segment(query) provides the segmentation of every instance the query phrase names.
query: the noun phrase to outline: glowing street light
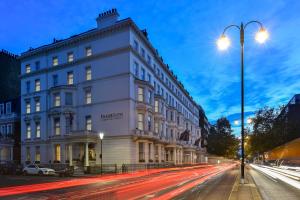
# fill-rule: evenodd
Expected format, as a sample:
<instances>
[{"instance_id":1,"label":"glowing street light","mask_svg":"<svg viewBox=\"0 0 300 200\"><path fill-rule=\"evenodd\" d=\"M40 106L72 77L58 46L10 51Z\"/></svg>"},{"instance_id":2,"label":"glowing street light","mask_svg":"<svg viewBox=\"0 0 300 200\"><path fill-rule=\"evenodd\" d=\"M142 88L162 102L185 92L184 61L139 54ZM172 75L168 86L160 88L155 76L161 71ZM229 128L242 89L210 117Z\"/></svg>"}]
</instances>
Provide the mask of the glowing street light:
<instances>
[{"instance_id":1,"label":"glowing street light","mask_svg":"<svg viewBox=\"0 0 300 200\"><path fill-rule=\"evenodd\" d=\"M239 120L235 120L234 123L234 125L239 125Z\"/></svg>"},{"instance_id":2,"label":"glowing street light","mask_svg":"<svg viewBox=\"0 0 300 200\"><path fill-rule=\"evenodd\" d=\"M223 50L227 49L230 45L230 41L226 36L225 34L228 28L234 27L238 29L240 33L240 38L241 58L241 141L242 144L241 147L242 160L241 165L241 182L244 183L244 157L245 159L244 150L244 142L245 138L244 133L244 32L247 26L254 23L259 25L259 30L256 35L255 38L258 43L263 43L268 39L269 35L265 28L263 26L261 22L257 21L250 21L244 25L242 22L240 26L235 24L225 27L221 36L218 40L217 43L218 49ZM235 125L237 125L235 121Z\"/></svg>"},{"instance_id":3,"label":"glowing street light","mask_svg":"<svg viewBox=\"0 0 300 200\"><path fill-rule=\"evenodd\" d=\"M222 35L217 41L217 45L219 50L225 50L230 46L230 42L229 38L224 35Z\"/></svg>"},{"instance_id":4,"label":"glowing street light","mask_svg":"<svg viewBox=\"0 0 300 200\"><path fill-rule=\"evenodd\" d=\"M269 37L269 35L266 29L262 27L256 34L255 39L257 42L261 44L265 42Z\"/></svg>"},{"instance_id":5,"label":"glowing street light","mask_svg":"<svg viewBox=\"0 0 300 200\"><path fill-rule=\"evenodd\" d=\"M101 176L102 174L102 159L103 161L102 156L102 141L104 137L104 133L102 132L99 133L100 143L100 148L101 152L100 150L100 156L99 156L101 160L100 167L101 167L100 171L101 169Z\"/></svg>"},{"instance_id":6,"label":"glowing street light","mask_svg":"<svg viewBox=\"0 0 300 200\"><path fill-rule=\"evenodd\" d=\"M248 118L247 121L248 124L251 124L252 123L252 119L250 118Z\"/></svg>"}]
</instances>

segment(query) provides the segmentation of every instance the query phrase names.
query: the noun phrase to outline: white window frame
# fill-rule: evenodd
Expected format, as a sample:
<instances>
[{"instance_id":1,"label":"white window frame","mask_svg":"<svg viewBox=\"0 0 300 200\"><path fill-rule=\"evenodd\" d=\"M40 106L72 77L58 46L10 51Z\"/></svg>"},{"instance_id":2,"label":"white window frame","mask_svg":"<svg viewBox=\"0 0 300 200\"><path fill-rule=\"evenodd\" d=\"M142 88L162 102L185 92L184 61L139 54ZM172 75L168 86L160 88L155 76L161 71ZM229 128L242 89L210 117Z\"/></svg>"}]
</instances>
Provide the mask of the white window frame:
<instances>
[{"instance_id":1,"label":"white window frame","mask_svg":"<svg viewBox=\"0 0 300 200\"><path fill-rule=\"evenodd\" d=\"M138 87L138 98L137 98L139 102L144 102L144 88L142 87Z\"/></svg>"},{"instance_id":2,"label":"white window frame","mask_svg":"<svg viewBox=\"0 0 300 200\"><path fill-rule=\"evenodd\" d=\"M92 71L91 66L87 66L86 69L86 80L88 81L92 79Z\"/></svg>"},{"instance_id":3,"label":"white window frame","mask_svg":"<svg viewBox=\"0 0 300 200\"><path fill-rule=\"evenodd\" d=\"M144 129L144 114L140 113L138 113L137 127L138 129L143 131Z\"/></svg>"},{"instance_id":4,"label":"white window frame","mask_svg":"<svg viewBox=\"0 0 300 200\"><path fill-rule=\"evenodd\" d=\"M69 85L73 85L74 83L74 75L73 71L69 71L68 73L67 71L67 84Z\"/></svg>"},{"instance_id":5,"label":"white window frame","mask_svg":"<svg viewBox=\"0 0 300 200\"><path fill-rule=\"evenodd\" d=\"M11 102L7 102L6 105L6 114L11 114L12 109L11 105L12 106Z\"/></svg>"},{"instance_id":6,"label":"white window frame","mask_svg":"<svg viewBox=\"0 0 300 200\"><path fill-rule=\"evenodd\" d=\"M35 125L35 136L36 138L40 138L41 137L40 132L41 134L41 129L40 122L36 122Z\"/></svg>"},{"instance_id":7,"label":"white window frame","mask_svg":"<svg viewBox=\"0 0 300 200\"><path fill-rule=\"evenodd\" d=\"M85 104L91 104L92 102L92 94L90 89L88 90L86 90L85 93Z\"/></svg>"},{"instance_id":8,"label":"white window frame","mask_svg":"<svg viewBox=\"0 0 300 200\"><path fill-rule=\"evenodd\" d=\"M52 66L57 66L59 64L58 61L58 57L56 56L55 55L52 59Z\"/></svg>"},{"instance_id":9,"label":"white window frame","mask_svg":"<svg viewBox=\"0 0 300 200\"><path fill-rule=\"evenodd\" d=\"M73 52L69 52L67 55L67 59L68 63L70 63L74 61L74 53Z\"/></svg>"},{"instance_id":10,"label":"white window frame","mask_svg":"<svg viewBox=\"0 0 300 200\"><path fill-rule=\"evenodd\" d=\"M85 55L88 57L92 55L92 49L89 45L89 47L86 47L85 50Z\"/></svg>"},{"instance_id":11,"label":"white window frame","mask_svg":"<svg viewBox=\"0 0 300 200\"><path fill-rule=\"evenodd\" d=\"M35 92L39 92L41 90L41 86L40 79L36 79L35 82Z\"/></svg>"}]
</instances>

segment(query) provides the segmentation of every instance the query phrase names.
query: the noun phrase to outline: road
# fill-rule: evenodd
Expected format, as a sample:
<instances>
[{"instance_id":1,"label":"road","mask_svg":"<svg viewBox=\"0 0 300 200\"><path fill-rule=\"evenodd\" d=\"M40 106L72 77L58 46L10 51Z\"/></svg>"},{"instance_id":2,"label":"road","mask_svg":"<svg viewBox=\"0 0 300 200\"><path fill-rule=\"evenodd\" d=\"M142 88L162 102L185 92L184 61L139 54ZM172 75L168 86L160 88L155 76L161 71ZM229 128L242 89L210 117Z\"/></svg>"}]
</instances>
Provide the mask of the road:
<instances>
[{"instance_id":1,"label":"road","mask_svg":"<svg viewBox=\"0 0 300 200\"><path fill-rule=\"evenodd\" d=\"M253 165L251 169L250 168L250 173L254 180L258 188L261 195L264 200L300 200L300 184L299 179L297 179L297 174L299 174L298 178L300 177L300 172L290 171L294 175L292 176L282 172L285 172L285 170L281 170L279 171L266 166L259 166Z\"/></svg>"},{"instance_id":2,"label":"road","mask_svg":"<svg viewBox=\"0 0 300 200\"><path fill-rule=\"evenodd\" d=\"M225 182L229 181L229 182L233 181L234 171L231 170L235 164L223 164L219 165L206 165L194 167L163 169L156 169L128 174L99 176L73 179L54 180L38 183L36 182L32 184L31 182L16 186L0 187L0 198L3 199L59 199L121 199L123 200L128 199L170 199L184 195L195 187L204 183L209 180L219 180L213 177L225 177ZM222 174L230 169L230 172L220 176ZM226 194L228 194L229 188L225 188ZM212 190L214 186L206 185Z\"/></svg>"},{"instance_id":3,"label":"road","mask_svg":"<svg viewBox=\"0 0 300 200\"><path fill-rule=\"evenodd\" d=\"M239 168L237 167L229 170L224 173L223 173L212 178L192 189L182 194L175 198L175 200L186 200L184 199L193 200L227 200L229 197L232 190L233 185L236 179L239 172Z\"/></svg>"}]
</instances>

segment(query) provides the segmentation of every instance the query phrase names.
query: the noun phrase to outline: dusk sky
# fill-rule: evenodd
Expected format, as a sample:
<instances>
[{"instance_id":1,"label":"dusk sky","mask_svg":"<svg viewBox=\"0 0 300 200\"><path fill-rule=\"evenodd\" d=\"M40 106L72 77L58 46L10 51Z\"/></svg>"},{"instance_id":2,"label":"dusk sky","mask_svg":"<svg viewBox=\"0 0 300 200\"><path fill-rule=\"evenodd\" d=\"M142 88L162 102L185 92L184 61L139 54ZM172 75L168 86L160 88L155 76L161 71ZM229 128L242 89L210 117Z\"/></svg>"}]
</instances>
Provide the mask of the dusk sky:
<instances>
[{"instance_id":1,"label":"dusk sky","mask_svg":"<svg viewBox=\"0 0 300 200\"><path fill-rule=\"evenodd\" d=\"M147 29L150 41L163 57L165 61L178 76L192 96L206 111L209 121L213 121L222 116L228 117L232 120L239 119L240 105L240 61L239 34L237 30L232 29L228 32L232 45L226 52L220 52L216 47L216 41L222 32L224 27L231 24L238 24L252 20L260 20L270 33L270 38L265 44L261 45L255 42L254 37L258 27L254 24L247 28L245 37L245 111L251 113L264 106L275 106L286 104L292 96L300 91L300 1L294 0L260 0L238 1L230 0L192 1L183 0L173 1L140 1L136 0L124 1L111 0L107 1L77 0L44 1L24 0L5 0L0 2L0 15L1 19L0 34L0 47L17 54L25 51L32 47L36 47L53 42L53 38L62 39L96 27L95 19L100 12L116 7L120 15L120 19L130 17L134 20L141 29Z\"/></svg>"}]
</instances>

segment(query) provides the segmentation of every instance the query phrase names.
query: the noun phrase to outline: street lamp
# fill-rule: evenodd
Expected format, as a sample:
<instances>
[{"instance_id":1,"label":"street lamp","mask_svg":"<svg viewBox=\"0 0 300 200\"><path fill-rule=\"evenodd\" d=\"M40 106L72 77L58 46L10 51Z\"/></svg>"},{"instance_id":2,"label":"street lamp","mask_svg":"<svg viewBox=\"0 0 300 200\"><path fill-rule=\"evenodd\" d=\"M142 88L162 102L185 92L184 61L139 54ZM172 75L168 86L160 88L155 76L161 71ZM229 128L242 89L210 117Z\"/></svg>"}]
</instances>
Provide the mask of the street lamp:
<instances>
[{"instance_id":1,"label":"street lamp","mask_svg":"<svg viewBox=\"0 0 300 200\"><path fill-rule=\"evenodd\" d=\"M102 132L99 133L100 143L100 148L101 152L100 150L100 157L99 155L101 162L100 161L101 172L101 176L102 174L102 142L104 135L104 133Z\"/></svg>"},{"instance_id":2,"label":"street lamp","mask_svg":"<svg viewBox=\"0 0 300 200\"><path fill-rule=\"evenodd\" d=\"M265 28L263 26L261 22L257 21L250 21L244 25L242 22L240 26L236 25L230 25L225 28L220 38L218 39L217 44L219 50L225 50L230 46L230 42L229 38L227 38L225 34L227 30L228 29L232 27L239 29L240 33L240 37L241 57L241 130L242 144L241 148L242 152L241 175L241 182L244 183L244 131L244 31L248 25L254 23L259 25L259 30L256 34L255 38L257 42L262 43L263 43L267 40L269 35Z\"/></svg>"}]
</instances>

